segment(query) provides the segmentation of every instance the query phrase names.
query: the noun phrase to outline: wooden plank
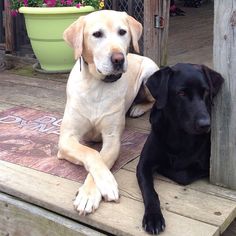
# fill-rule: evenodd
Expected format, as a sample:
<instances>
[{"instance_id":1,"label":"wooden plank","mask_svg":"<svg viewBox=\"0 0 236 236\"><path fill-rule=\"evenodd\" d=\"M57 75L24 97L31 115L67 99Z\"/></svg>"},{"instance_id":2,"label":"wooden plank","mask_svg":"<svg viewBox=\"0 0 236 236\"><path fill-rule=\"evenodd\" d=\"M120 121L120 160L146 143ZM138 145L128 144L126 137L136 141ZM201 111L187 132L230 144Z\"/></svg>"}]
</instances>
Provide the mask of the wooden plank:
<instances>
[{"instance_id":1,"label":"wooden plank","mask_svg":"<svg viewBox=\"0 0 236 236\"><path fill-rule=\"evenodd\" d=\"M6 110L6 109L10 109L10 108L14 107L14 105L6 103L0 103L0 112Z\"/></svg>"},{"instance_id":2,"label":"wooden plank","mask_svg":"<svg viewBox=\"0 0 236 236\"><path fill-rule=\"evenodd\" d=\"M145 0L144 3L144 55L151 58L152 59L160 66L164 65L167 63L166 59L167 59L166 55L167 45L168 32L169 16L169 7L170 1L168 0L162 1L164 0ZM155 28L154 26L155 14L164 18L165 26L165 27L161 29L159 28Z\"/></svg>"},{"instance_id":3,"label":"wooden plank","mask_svg":"<svg viewBox=\"0 0 236 236\"><path fill-rule=\"evenodd\" d=\"M175 55L173 55L169 58L168 63L169 65L173 65L177 63L187 63L200 64L204 64L210 67L211 68L213 67L212 56L213 51L212 50L212 46L206 46L199 49L201 50L197 49L183 51L179 54Z\"/></svg>"},{"instance_id":4,"label":"wooden plank","mask_svg":"<svg viewBox=\"0 0 236 236\"><path fill-rule=\"evenodd\" d=\"M23 76L15 74L8 73L2 72L4 73L0 73L0 80L2 83L7 82L15 84L15 85L22 84L30 86L34 86L43 89L41 88L48 89L59 90L59 92L65 92L66 90L66 84L67 80L62 80L56 81L52 79L46 75L44 78L40 78Z\"/></svg>"},{"instance_id":5,"label":"wooden plank","mask_svg":"<svg viewBox=\"0 0 236 236\"><path fill-rule=\"evenodd\" d=\"M2 161L0 161L0 190L7 193L18 197L47 209L49 209L60 214L101 229L110 233L117 235L147 235L141 228L141 222L143 211L143 205L141 202L122 196L119 204L113 203L102 203L99 209L94 214L87 216L79 216L77 212L74 211L71 200L80 185L78 183L26 168ZM161 235L166 236L177 236L181 235L202 236L219 236L219 229L220 228L179 215L164 210L163 212L168 224L166 231Z\"/></svg>"},{"instance_id":6,"label":"wooden plank","mask_svg":"<svg viewBox=\"0 0 236 236\"><path fill-rule=\"evenodd\" d=\"M187 187L194 190L211 195L212 195L230 200L235 201L236 203L236 191L234 190L211 184L208 179L204 179L193 182L193 183L188 185ZM136 172L136 168L139 160L139 157L137 157L137 158L125 165L122 169L127 170L132 172ZM173 181L169 180L169 179L157 174L154 178L159 179L170 183L174 183Z\"/></svg>"},{"instance_id":7,"label":"wooden plank","mask_svg":"<svg viewBox=\"0 0 236 236\"><path fill-rule=\"evenodd\" d=\"M13 23L13 17L11 15L10 5L8 0L4 0L5 8L5 15L6 19L5 20L5 48L6 52L13 52L14 48L14 40Z\"/></svg>"},{"instance_id":8,"label":"wooden plank","mask_svg":"<svg viewBox=\"0 0 236 236\"><path fill-rule=\"evenodd\" d=\"M169 25L169 14L170 4L170 0L164 0L159 2L161 2L160 8L159 8L161 11L160 15L163 17L164 21L164 27L160 35L160 47L161 51L160 58L160 66L166 66L167 64L167 47L168 43Z\"/></svg>"},{"instance_id":9,"label":"wooden plank","mask_svg":"<svg viewBox=\"0 0 236 236\"><path fill-rule=\"evenodd\" d=\"M235 63L236 65L236 43L235 39L236 31L236 0L230 0L226 1L220 0L215 1L214 31L214 69L222 74L225 79L225 82L222 89L214 103L215 103L212 114L211 151L212 156L211 159L211 171L210 176L211 182L220 185L234 189L236 189L236 163L235 159L236 151L236 147L235 143L236 137L236 82L235 78L236 70Z\"/></svg>"},{"instance_id":10,"label":"wooden plank","mask_svg":"<svg viewBox=\"0 0 236 236\"><path fill-rule=\"evenodd\" d=\"M223 198L231 200L236 202L236 191L234 190L229 189L209 183L209 180L205 179L204 180L200 180L193 183L188 186L189 188L209 194Z\"/></svg>"},{"instance_id":11,"label":"wooden plank","mask_svg":"<svg viewBox=\"0 0 236 236\"><path fill-rule=\"evenodd\" d=\"M99 236L105 235L97 231L91 229L85 226L46 210L20 200L2 193L0 193L0 227L1 231L5 233L4 236L8 235L15 236L43 236L47 235L54 236L80 236L84 235Z\"/></svg>"},{"instance_id":12,"label":"wooden plank","mask_svg":"<svg viewBox=\"0 0 236 236\"><path fill-rule=\"evenodd\" d=\"M136 168L140 157L135 158L133 161L132 161L126 164L123 168L124 169L129 171L136 172Z\"/></svg>"},{"instance_id":13,"label":"wooden plank","mask_svg":"<svg viewBox=\"0 0 236 236\"><path fill-rule=\"evenodd\" d=\"M22 106L28 106L34 108L39 108L60 113L62 114L64 110L66 96L65 88L66 84L61 82L53 81L47 81L40 79L10 75L2 74L0 77L0 85L1 89L0 102L6 102L10 104Z\"/></svg>"},{"instance_id":14,"label":"wooden plank","mask_svg":"<svg viewBox=\"0 0 236 236\"><path fill-rule=\"evenodd\" d=\"M184 62L200 64L206 64L212 67L213 45L213 29L214 7L214 2L212 1L205 2L200 8L195 8L183 7L182 3L178 4L178 1L176 1L178 7L185 11L186 13L184 17L170 17L169 27L168 48L168 64L171 65L175 64L179 62Z\"/></svg>"},{"instance_id":15,"label":"wooden plank","mask_svg":"<svg viewBox=\"0 0 236 236\"><path fill-rule=\"evenodd\" d=\"M233 221L229 227L222 235L223 236L235 236L236 234L236 221Z\"/></svg>"},{"instance_id":16,"label":"wooden plank","mask_svg":"<svg viewBox=\"0 0 236 236\"><path fill-rule=\"evenodd\" d=\"M225 199L210 195L194 190L190 189L187 187L174 184L163 181L159 179L158 181L155 181L155 187L158 191L161 203L163 208L168 211L174 213L193 219L210 224L216 226L220 227L220 231L224 232L225 230L234 219L236 215L236 206L235 202ZM136 178L135 173L129 171L121 170L116 174L116 178L119 185L122 195L126 196L139 201L142 201L141 195L138 187Z\"/></svg>"}]
</instances>

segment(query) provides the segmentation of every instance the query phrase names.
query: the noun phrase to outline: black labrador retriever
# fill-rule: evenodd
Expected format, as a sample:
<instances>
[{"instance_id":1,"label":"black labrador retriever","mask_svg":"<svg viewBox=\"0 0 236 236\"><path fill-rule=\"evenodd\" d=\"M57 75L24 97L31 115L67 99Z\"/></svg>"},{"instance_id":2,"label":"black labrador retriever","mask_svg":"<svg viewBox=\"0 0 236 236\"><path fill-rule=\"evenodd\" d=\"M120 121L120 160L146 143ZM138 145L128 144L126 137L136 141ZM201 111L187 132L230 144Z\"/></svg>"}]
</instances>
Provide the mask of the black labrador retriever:
<instances>
[{"instance_id":1,"label":"black labrador retriever","mask_svg":"<svg viewBox=\"0 0 236 236\"><path fill-rule=\"evenodd\" d=\"M219 90L224 80L220 74L203 65L199 65L180 63L172 67L167 67L156 72L149 78L146 84L151 93L156 100L151 111L150 118L150 122L152 127L151 132L143 148L137 168L137 178L142 194L145 207L145 211L142 224L144 229L151 234L157 234L165 229L165 222L160 207L160 202L157 194L154 189L153 182L153 172L156 171L161 174L182 185L186 185L196 180L209 175L210 143L210 119L212 100Z\"/></svg>"}]
</instances>

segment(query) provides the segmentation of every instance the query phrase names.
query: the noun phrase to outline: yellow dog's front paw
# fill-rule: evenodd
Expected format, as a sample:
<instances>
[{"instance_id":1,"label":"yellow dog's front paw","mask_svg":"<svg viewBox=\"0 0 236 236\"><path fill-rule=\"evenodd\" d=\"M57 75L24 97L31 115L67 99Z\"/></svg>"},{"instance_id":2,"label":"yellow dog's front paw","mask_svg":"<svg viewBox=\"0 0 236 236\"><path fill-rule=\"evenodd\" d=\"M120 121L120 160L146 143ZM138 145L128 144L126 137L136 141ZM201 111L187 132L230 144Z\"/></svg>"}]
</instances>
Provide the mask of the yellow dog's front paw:
<instances>
[{"instance_id":1,"label":"yellow dog's front paw","mask_svg":"<svg viewBox=\"0 0 236 236\"><path fill-rule=\"evenodd\" d=\"M119 194L118 185L114 177L110 171L108 170L106 171L101 172L96 176L94 176L94 180L103 197L105 201L114 201L118 202L119 200Z\"/></svg>"},{"instance_id":2,"label":"yellow dog's front paw","mask_svg":"<svg viewBox=\"0 0 236 236\"><path fill-rule=\"evenodd\" d=\"M85 215L94 212L99 206L99 204L102 198L102 196L100 192L96 186L95 186L92 188L90 188L84 184L84 185L81 186L75 200L74 201L74 205L75 209L79 212L80 215Z\"/></svg>"}]
</instances>

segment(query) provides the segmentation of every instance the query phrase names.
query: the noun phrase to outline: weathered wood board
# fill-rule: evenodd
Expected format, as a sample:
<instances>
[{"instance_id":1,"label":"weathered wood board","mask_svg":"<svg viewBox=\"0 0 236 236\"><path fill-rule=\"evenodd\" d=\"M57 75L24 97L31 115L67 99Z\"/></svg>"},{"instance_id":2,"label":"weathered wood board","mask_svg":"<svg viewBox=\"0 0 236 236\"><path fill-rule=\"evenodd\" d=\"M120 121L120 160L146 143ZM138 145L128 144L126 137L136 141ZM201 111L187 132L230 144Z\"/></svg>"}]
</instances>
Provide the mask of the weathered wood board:
<instances>
[{"instance_id":1,"label":"weathered wood board","mask_svg":"<svg viewBox=\"0 0 236 236\"><path fill-rule=\"evenodd\" d=\"M155 187L158 191L162 207L164 209L170 212L203 222L220 227L220 231L222 232L226 229L236 216L236 206L235 202L230 200L224 199L188 188L187 186L181 186L163 181L159 179L158 181L155 181ZM141 196L134 173L125 170L121 170L115 175L117 179L122 195L129 197L142 202Z\"/></svg>"},{"instance_id":2,"label":"weathered wood board","mask_svg":"<svg viewBox=\"0 0 236 236\"><path fill-rule=\"evenodd\" d=\"M46 210L25 202L17 199L6 194L0 193L0 234L4 235L17 236L64 236L80 236L85 235L96 236L100 236L105 235L97 231L89 228L76 222Z\"/></svg>"},{"instance_id":3,"label":"weathered wood board","mask_svg":"<svg viewBox=\"0 0 236 236\"><path fill-rule=\"evenodd\" d=\"M102 203L96 213L85 217L79 215L73 208L71 201L80 184L64 179L12 164L0 160L0 190L12 195L17 196L27 201L78 221L117 235L146 235L141 228L141 222L143 211L143 204L139 201L134 200L129 197L122 196L119 203ZM164 210L163 212L167 222L168 226L162 236L176 236L180 235L203 236L219 236L219 227L202 222Z\"/></svg>"},{"instance_id":4,"label":"weathered wood board","mask_svg":"<svg viewBox=\"0 0 236 236\"><path fill-rule=\"evenodd\" d=\"M236 137L236 84L235 76L236 72L236 43L235 39L236 31L236 0L229 0L227 1L219 0L214 1L215 5L214 30L214 69L222 74L225 79L222 89L218 95L213 108L212 116L211 149L211 169L210 178L212 183L218 184L229 188L236 189L236 161L235 157L236 153L236 147L235 143Z\"/></svg>"},{"instance_id":5,"label":"weathered wood board","mask_svg":"<svg viewBox=\"0 0 236 236\"><path fill-rule=\"evenodd\" d=\"M205 1L203 5L199 8L183 7L182 2L176 6L185 11L185 16L170 17L169 27L168 48L168 65L172 65L181 62L190 63L205 64L212 67L213 51L213 29L214 7L214 1ZM181 1L176 1L177 3Z\"/></svg>"},{"instance_id":6,"label":"weathered wood board","mask_svg":"<svg viewBox=\"0 0 236 236\"><path fill-rule=\"evenodd\" d=\"M144 3L144 46L145 44L144 51L144 55L149 57L155 61L159 66L163 66L167 64L167 44L169 25L169 12L170 0L160 1L162 0L145 0ZM158 26L159 21L163 27L159 28L154 26ZM162 17L160 21L156 20L158 17Z\"/></svg>"}]
</instances>

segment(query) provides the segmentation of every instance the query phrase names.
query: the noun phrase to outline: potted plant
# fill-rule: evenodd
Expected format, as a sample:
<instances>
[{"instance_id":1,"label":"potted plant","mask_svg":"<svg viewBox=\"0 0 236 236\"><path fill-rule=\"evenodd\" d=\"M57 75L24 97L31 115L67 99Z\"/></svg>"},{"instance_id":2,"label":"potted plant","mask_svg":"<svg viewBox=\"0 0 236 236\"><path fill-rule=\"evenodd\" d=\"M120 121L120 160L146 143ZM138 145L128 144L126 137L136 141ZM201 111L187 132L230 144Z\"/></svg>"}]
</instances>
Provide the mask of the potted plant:
<instances>
[{"instance_id":1,"label":"potted plant","mask_svg":"<svg viewBox=\"0 0 236 236\"><path fill-rule=\"evenodd\" d=\"M74 64L73 50L63 41L63 33L66 28L81 16L102 8L104 7L104 0L10 0L11 4L12 14L15 15L19 12L24 14L27 32L35 55L39 62L40 63L35 66L37 70L54 73L59 72L69 72L72 68Z\"/></svg>"}]
</instances>

